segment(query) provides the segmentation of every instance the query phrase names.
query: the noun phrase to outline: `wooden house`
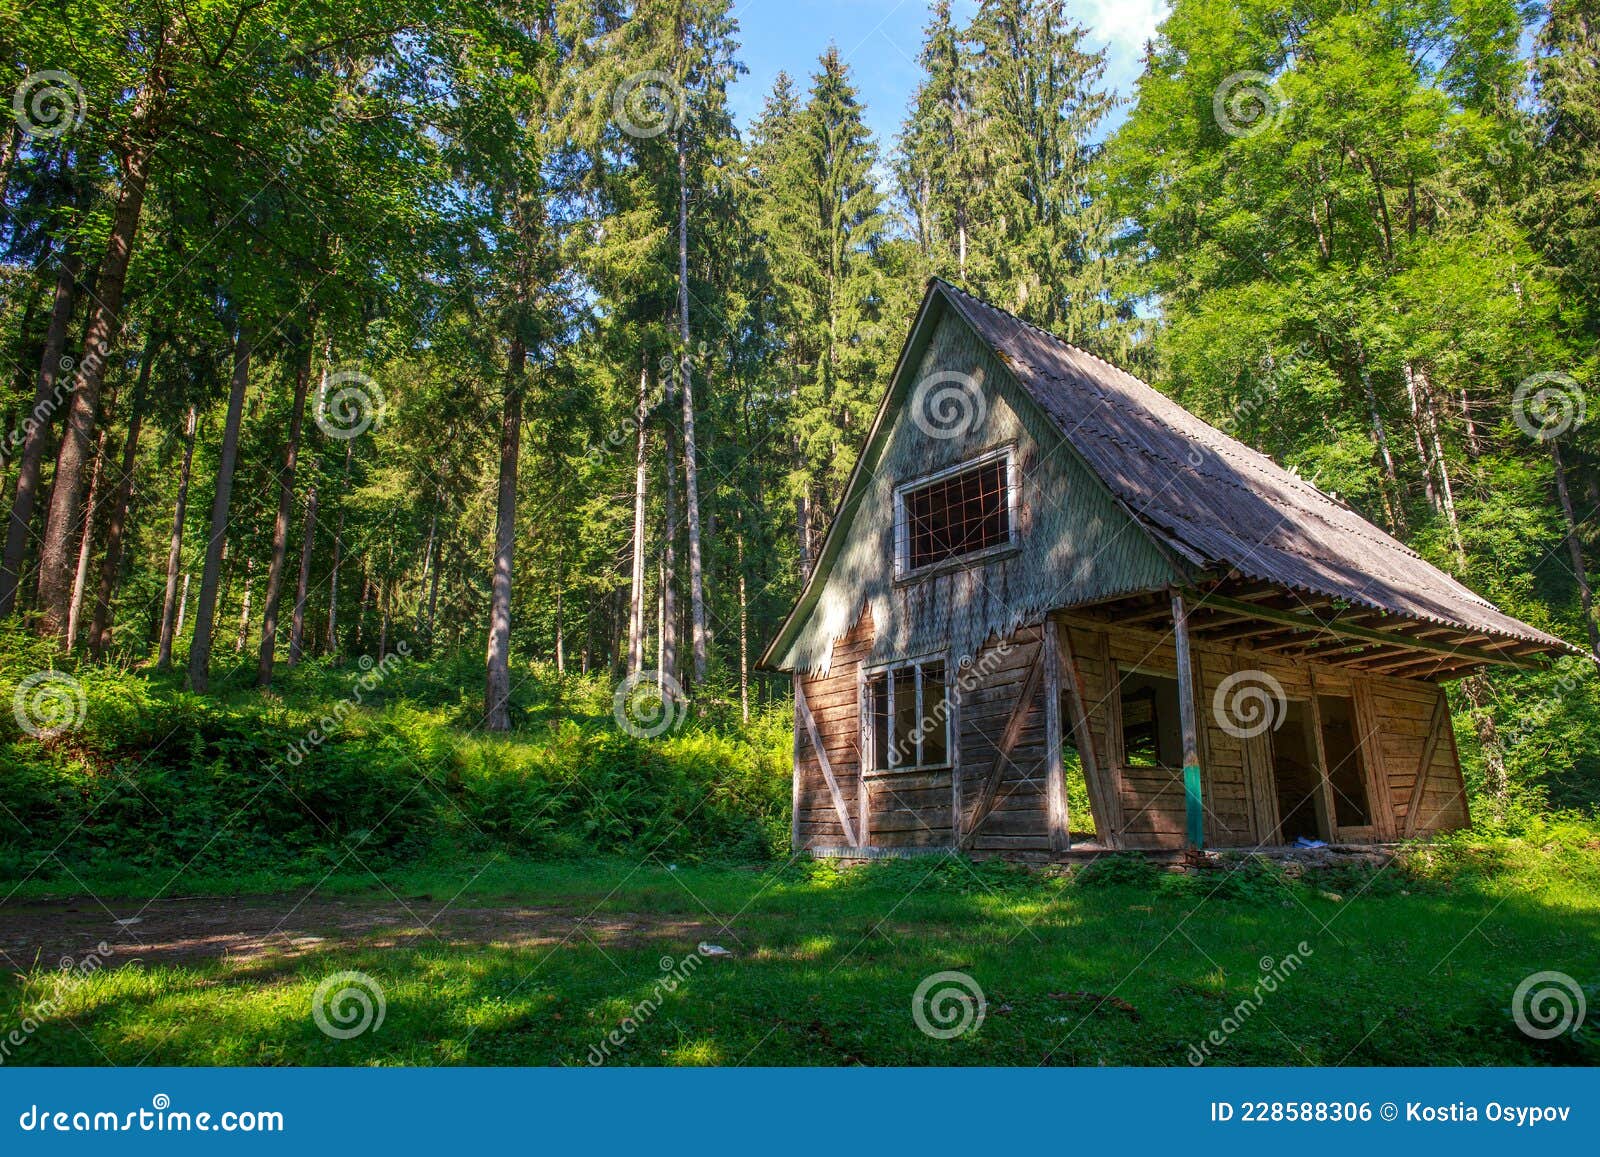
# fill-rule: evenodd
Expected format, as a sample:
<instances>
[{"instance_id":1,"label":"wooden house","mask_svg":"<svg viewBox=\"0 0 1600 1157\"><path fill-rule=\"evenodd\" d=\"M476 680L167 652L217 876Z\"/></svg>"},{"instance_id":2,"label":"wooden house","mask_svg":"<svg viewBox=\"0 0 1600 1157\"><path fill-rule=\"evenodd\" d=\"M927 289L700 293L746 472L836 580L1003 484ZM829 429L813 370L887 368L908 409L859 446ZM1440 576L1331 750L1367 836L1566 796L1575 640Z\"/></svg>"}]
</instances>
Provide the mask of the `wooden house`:
<instances>
[{"instance_id":1,"label":"wooden house","mask_svg":"<svg viewBox=\"0 0 1600 1157\"><path fill-rule=\"evenodd\" d=\"M1139 379L941 281L931 282L852 477L801 596L762 662L794 675L793 845L853 856L945 847L1042 861L1078 848L1264 847L1307 839L1373 843L1457 828L1470 822L1443 682L1492 665L1526 665L1571 646L1505 614L1336 499L1199 419Z\"/></svg>"}]
</instances>

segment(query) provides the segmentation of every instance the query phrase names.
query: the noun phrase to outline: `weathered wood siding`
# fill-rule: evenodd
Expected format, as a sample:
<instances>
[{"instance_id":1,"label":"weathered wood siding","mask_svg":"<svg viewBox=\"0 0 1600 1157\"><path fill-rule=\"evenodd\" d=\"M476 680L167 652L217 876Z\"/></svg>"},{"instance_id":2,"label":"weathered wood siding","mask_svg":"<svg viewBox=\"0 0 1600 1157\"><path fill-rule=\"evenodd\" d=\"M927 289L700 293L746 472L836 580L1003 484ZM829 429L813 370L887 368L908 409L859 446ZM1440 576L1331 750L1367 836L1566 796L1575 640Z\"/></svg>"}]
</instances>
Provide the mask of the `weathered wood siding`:
<instances>
[{"instance_id":1,"label":"weathered wood siding","mask_svg":"<svg viewBox=\"0 0 1600 1157\"><path fill-rule=\"evenodd\" d=\"M865 605L876 624L872 661L883 662L946 650L971 658L982 647L1062 605L1162 586L1176 577L1169 562L1095 478L1005 366L960 317L951 314L939 322L917 364L902 375L890 404L890 428L864 451L859 502L847 502L842 545L823 586L780 667L820 672ZM894 495L897 486L1007 446L1014 449L1019 469L1018 548L963 567L897 580L894 565ZM977 391L961 403L932 389L917 395L919 382L961 391L937 374L960 375Z\"/></svg>"},{"instance_id":2,"label":"weathered wood siding","mask_svg":"<svg viewBox=\"0 0 1600 1157\"><path fill-rule=\"evenodd\" d=\"M969 849L981 853L1005 853L1021 858L1046 858L1050 851L1045 795L1045 777L1048 748L1045 737L1044 680L1037 680L1035 692L1021 708L1021 728L1009 752L1000 755L1000 745L1040 651L1042 634L1039 626L1028 626L982 649L962 675L959 717L959 738L963 831L970 831ZM988 801L983 796L998 761L1000 772ZM987 802L988 806L981 823L971 824L976 813Z\"/></svg>"},{"instance_id":3,"label":"weathered wood siding","mask_svg":"<svg viewBox=\"0 0 1600 1157\"><path fill-rule=\"evenodd\" d=\"M1043 861L1052 855L1045 793L1049 748L1046 732L1046 681L1039 678L1025 704L1020 700L1041 650L1042 628L1029 625L980 649L970 664L952 661L954 770L861 773L860 671L873 652L874 627L868 615L837 643L828 675L799 678L854 833L875 848L962 846L975 853ZM1366 772L1373 824L1335 831L1335 838L1369 841L1452 830L1469 823L1456 746L1445 707L1438 736L1428 741L1444 692L1434 684L1360 675L1326 665L1290 663L1268 652L1195 644L1206 842L1211 847L1248 847L1279 842L1271 732L1241 739L1220 725L1213 705L1222 682L1236 672L1265 671L1293 701L1321 695L1350 697ZM1113 627L1068 615L1061 620L1088 717L1088 740L1114 788L1122 816L1114 831L1095 817L1098 836L1131 849L1178 849L1184 845L1185 803L1181 770L1124 766L1117 676L1128 669L1176 677L1176 657L1170 634ZM796 847L843 847L850 842L806 729L797 718ZM1002 757L999 745L1016 717L1016 741ZM1426 752L1429 762L1419 798L1417 768ZM1411 803L1420 798L1414 832L1407 827ZM1089 817L1073 816L1072 828L1086 831Z\"/></svg>"},{"instance_id":4,"label":"weathered wood siding","mask_svg":"<svg viewBox=\"0 0 1600 1157\"><path fill-rule=\"evenodd\" d=\"M846 636L838 641L829 674L820 677L796 676L796 682L811 713L846 810L857 832L861 783L861 763L858 697L858 667L872 645L873 629L870 617L864 615ZM794 843L796 847L843 847L850 843L821 765L797 704L796 721L794 808Z\"/></svg>"},{"instance_id":5,"label":"weathered wood siding","mask_svg":"<svg viewBox=\"0 0 1600 1157\"><path fill-rule=\"evenodd\" d=\"M1315 695L1346 696L1352 700L1374 822L1371 826L1335 833L1356 840L1391 839L1403 832L1433 714L1444 693L1434 684L1362 675L1327 665L1289 662L1269 652L1197 642L1194 646L1202 726L1200 737L1206 840L1213 847L1245 847L1274 842L1279 819L1273 784L1271 734L1241 739L1219 725L1213 703L1221 682L1236 672L1261 671L1272 675L1289 699L1309 701ZM1184 795L1180 770L1123 766L1117 672L1134 668L1171 677L1176 676L1176 655L1170 634L1111 627L1068 615L1066 621L1086 697L1093 742L1115 770L1125 819L1120 834L1125 847L1157 849L1184 846ZM1469 823L1457 752L1446 712L1441 738L1433 745L1415 834L1452 830Z\"/></svg>"}]
</instances>

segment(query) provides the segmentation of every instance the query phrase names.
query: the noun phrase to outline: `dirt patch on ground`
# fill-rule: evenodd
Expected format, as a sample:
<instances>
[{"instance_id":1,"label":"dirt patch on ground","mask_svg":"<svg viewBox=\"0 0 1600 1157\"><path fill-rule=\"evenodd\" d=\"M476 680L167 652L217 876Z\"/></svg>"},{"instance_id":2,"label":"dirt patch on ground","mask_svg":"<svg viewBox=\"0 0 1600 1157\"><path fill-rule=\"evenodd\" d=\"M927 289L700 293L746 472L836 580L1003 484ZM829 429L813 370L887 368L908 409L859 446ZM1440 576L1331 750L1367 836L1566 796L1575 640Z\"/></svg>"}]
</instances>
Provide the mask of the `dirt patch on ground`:
<instances>
[{"instance_id":1,"label":"dirt patch on ground","mask_svg":"<svg viewBox=\"0 0 1600 1157\"><path fill-rule=\"evenodd\" d=\"M428 898L346 899L275 896L238 898L184 897L151 901L12 903L0 908L0 963L10 970L62 967L64 958L79 962L103 943L112 950L101 966L116 967L131 963L181 965L223 959L247 962L269 957L280 959L344 947L451 946L539 947L568 944L626 948L658 943L690 951L700 940L736 941L735 932L708 919L703 921L635 913L594 913L574 908L516 905L485 907L442 905Z\"/></svg>"}]
</instances>

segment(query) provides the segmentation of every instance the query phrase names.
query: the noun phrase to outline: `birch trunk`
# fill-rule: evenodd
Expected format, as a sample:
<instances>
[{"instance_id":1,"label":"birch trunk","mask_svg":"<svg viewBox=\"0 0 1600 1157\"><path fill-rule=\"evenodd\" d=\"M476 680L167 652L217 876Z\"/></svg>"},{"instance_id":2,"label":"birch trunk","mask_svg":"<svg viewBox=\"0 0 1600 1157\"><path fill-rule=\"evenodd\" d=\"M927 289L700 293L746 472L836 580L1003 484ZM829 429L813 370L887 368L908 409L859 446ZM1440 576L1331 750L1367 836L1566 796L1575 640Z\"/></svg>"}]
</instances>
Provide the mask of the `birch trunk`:
<instances>
[{"instance_id":1,"label":"birch trunk","mask_svg":"<svg viewBox=\"0 0 1600 1157\"><path fill-rule=\"evenodd\" d=\"M1416 387L1422 403L1422 408L1433 456L1439 475L1441 500L1451 534L1459 566L1465 570L1466 557L1454 500L1452 485L1439 431L1439 422L1431 384L1425 368L1419 365L1415 370Z\"/></svg>"},{"instance_id":2,"label":"birch trunk","mask_svg":"<svg viewBox=\"0 0 1600 1157\"><path fill-rule=\"evenodd\" d=\"M186 420L185 441L170 542L157 666L161 670L166 670L171 664L174 635L181 631L182 611L174 619L174 608L182 556L182 541L194 449L196 439L197 413L195 407L190 406ZM184 594L186 602L188 578L184 576Z\"/></svg>"},{"instance_id":3,"label":"birch trunk","mask_svg":"<svg viewBox=\"0 0 1600 1157\"><path fill-rule=\"evenodd\" d=\"M75 649L93 544L94 530L94 518L104 473L104 462L107 450L105 432L103 428L98 435L86 505L83 514L81 534L68 613L68 623L65 638L65 650Z\"/></svg>"},{"instance_id":4,"label":"birch trunk","mask_svg":"<svg viewBox=\"0 0 1600 1157\"><path fill-rule=\"evenodd\" d=\"M744 540L741 534L737 539L738 588L739 606L739 656L741 717L743 722L749 723L749 673L748 650L748 611L744 554Z\"/></svg>"},{"instance_id":5,"label":"birch trunk","mask_svg":"<svg viewBox=\"0 0 1600 1157\"><path fill-rule=\"evenodd\" d=\"M236 654L242 654L247 640L252 607L253 573L254 557L246 558L246 569L241 607L233 649Z\"/></svg>"},{"instance_id":6,"label":"birch trunk","mask_svg":"<svg viewBox=\"0 0 1600 1157\"><path fill-rule=\"evenodd\" d=\"M1423 421L1414 368L1409 361L1404 364L1403 370L1412 420L1412 430L1422 470L1426 496L1431 508L1436 512L1440 512L1442 508L1434 483L1431 460L1423 438Z\"/></svg>"},{"instance_id":7,"label":"birch trunk","mask_svg":"<svg viewBox=\"0 0 1600 1157\"><path fill-rule=\"evenodd\" d=\"M217 473L214 498L188 665L188 684L193 691L203 692L209 689L209 672L218 586L227 527L242 415L250 368L252 335L248 326L241 324L235 339L232 380Z\"/></svg>"}]
</instances>

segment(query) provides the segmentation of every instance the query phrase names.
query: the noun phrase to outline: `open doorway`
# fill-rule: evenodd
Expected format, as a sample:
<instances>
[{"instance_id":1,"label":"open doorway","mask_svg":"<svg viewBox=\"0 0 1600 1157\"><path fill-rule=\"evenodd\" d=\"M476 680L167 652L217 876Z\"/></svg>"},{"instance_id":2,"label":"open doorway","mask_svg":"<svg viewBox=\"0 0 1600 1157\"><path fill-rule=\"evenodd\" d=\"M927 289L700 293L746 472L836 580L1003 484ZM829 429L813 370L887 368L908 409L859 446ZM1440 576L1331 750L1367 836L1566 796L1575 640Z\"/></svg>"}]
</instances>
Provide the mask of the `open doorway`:
<instances>
[{"instance_id":1,"label":"open doorway","mask_svg":"<svg viewBox=\"0 0 1600 1157\"><path fill-rule=\"evenodd\" d=\"M1325 810L1311 703L1301 700L1288 700L1280 726L1271 735L1274 780L1279 818L1278 841L1290 845L1301 838L1331 841L1331 832Z\"/></svg>"},{"instance_id":2,"label":"open doorway","mask_svg":"<svg viewBox=\"0 0 1600 1157\"><path fill-rule=\"evenodd\" d=\"M1335 828L1340 829L1367 827L1373 823L1361 745L1357 737L1353 704L1349 697L1320 695L1317 702L1323 753L1333 800Z\"/></svg>"}]
</instances>

